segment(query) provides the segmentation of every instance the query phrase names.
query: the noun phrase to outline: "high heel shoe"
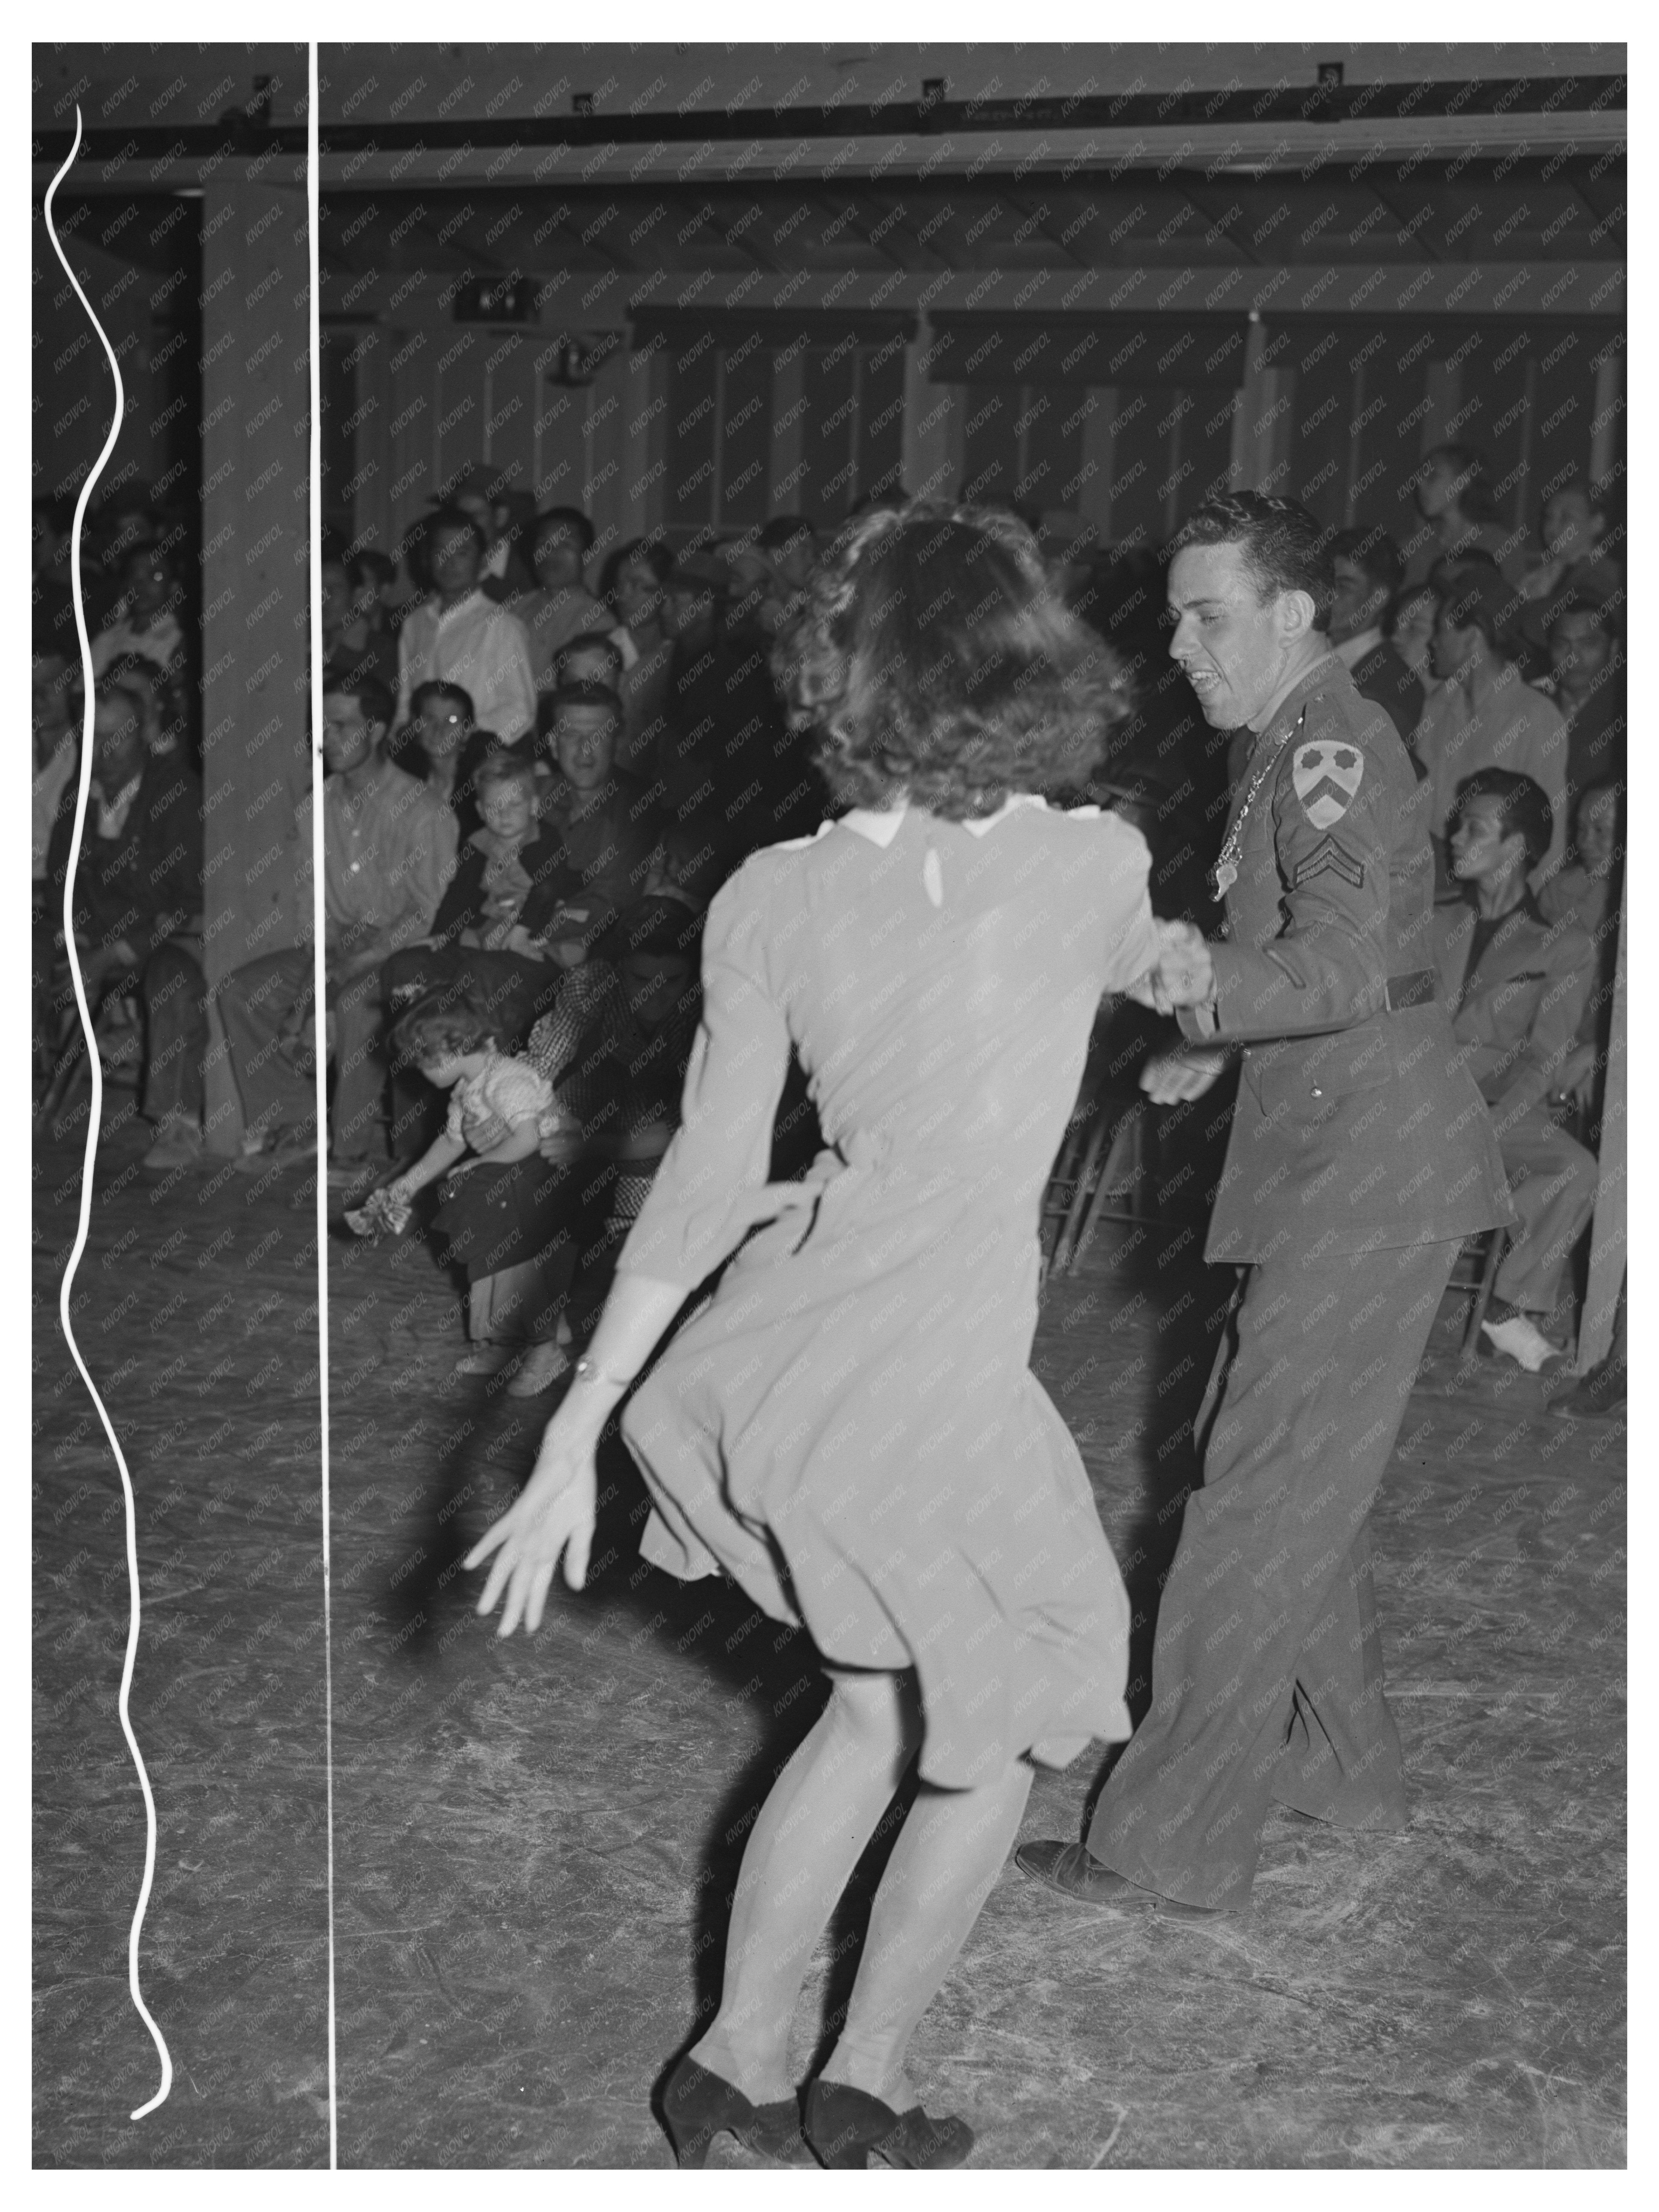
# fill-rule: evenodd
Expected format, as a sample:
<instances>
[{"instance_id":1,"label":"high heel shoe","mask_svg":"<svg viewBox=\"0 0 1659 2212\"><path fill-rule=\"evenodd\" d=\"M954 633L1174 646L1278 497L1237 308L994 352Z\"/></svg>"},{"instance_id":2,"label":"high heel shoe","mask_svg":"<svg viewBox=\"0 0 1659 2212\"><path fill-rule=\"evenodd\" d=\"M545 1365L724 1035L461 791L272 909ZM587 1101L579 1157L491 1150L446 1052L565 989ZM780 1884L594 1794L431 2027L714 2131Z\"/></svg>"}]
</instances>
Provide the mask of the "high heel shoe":
<instances>
[{"instance_id":1,"label":"high heel shoe","mask_svg":"<svg viewBox=\"0 0 1659 2212\"><path fill-rule=\"evenodd\" d=\"M931 2118L919 2104L901 2115L875 2096L843 2083L818 2079L808 2087L803 2131L809 2145L825 2169L865 2170L871 2152L892 2166L926 2170L942 2170L963 2165L975 2142L973 2130L957 2118Z\"/></svg>"},{"instance_id":2,"label":"high heel shoe","mask_svg":"<svg viewBox=\"0 0 1659 2212\"><path fill-rule=\"evenodd\" d=\"M723 2131L732 2133L749 2149L781 2159L800 2140L799 2106L793 2097L757 2106L737 2087L688 2056L678 2063L665 2086L662 2100L665 2121L680 2170L702 2168L714 2136Z\"/></svg>"}]
</instances>

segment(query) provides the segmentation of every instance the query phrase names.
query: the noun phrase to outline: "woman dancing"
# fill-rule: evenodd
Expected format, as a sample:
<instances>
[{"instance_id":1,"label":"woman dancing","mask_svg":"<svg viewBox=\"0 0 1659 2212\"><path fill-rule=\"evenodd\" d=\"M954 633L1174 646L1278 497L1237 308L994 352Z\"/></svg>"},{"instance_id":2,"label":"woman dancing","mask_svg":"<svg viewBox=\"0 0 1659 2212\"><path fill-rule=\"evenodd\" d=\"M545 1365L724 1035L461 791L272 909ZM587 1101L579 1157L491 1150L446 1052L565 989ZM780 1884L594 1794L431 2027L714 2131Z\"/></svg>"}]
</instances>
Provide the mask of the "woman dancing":
<instances>
[{"instance_id":1,"label":"woman dancing","mask_svg":"<svg viewBox=\"0 0 1659 2212\"><path fill-rule=\"evenodd\" d=\"M538 1626L556 1564L580 1588L593 1534L599 1437L690 1291L732 1255L712 1299L674 1339L624 1413L622 1432L653 1494L643 1554L683 1579L724 1571L770 1616L810 1632L831 1683L826 1710L779 1777L750 1836L734 1898L719 2014L666 2083L664 2113L681 2166L701 2165L716 2131L779 2153L801 2127L786 2058L793 2012L816 1942L913 1757L920 1788L878 1889L842 2033L805 2100L805 2135L824 2166L957 2166L974 2142L964 2122L927 2118L905 2070L910 2034L960 1951L1015 1838L1036 1762L1063 1766L1092 1739L1123 1740L1128 1605L1074 1443L1028 1364L1036 1318L1040 1198L1074 1097L1101 995L1139 980L1160 953L1140 834L1110 814L1051 811L1038 793L1082 781L1127 701L1115 661L1048 591L1033 540L1012 519L942 507L862 517L776 647L778 678L821 735L820 767L848 812L811 838L755 854L714 899L704 930L702 1022L686 1082L683 1122L622 1254L613 1294L523 1492L466 1560L494 1559L479 1611L506 1597L500 1632ZM771 1128L792 1044L803 1061L828 1147L803 1182L767 1184Z\"/></svg>"}]
</instances>

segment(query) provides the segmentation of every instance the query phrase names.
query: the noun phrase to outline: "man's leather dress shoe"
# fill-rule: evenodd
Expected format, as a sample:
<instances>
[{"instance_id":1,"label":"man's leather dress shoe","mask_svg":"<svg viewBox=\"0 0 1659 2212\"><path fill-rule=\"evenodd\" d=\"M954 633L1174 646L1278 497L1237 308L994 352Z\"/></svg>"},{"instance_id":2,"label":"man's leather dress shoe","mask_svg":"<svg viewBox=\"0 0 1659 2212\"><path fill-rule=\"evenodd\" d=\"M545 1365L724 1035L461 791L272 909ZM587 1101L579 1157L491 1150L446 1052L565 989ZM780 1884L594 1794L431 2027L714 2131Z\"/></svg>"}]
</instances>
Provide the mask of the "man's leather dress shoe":
<instances>
[{"instance_id":1,"label":"man's leather dress shoe","mask_svg":"<svg viewBox=\"0 0 1659 2212\"><path fill-rule=\"evenodd\" d=\"M1019 1868L1079 1904L1127 1911L1155 1911L1163 1916L1181 1918L1207 1918L1214 1916L1211 1909L1183 1903L1141 1887L1095 1860L1082 1844L1045 1841L1023 1844L1015 1856Z\"/></svg>"}]
</instances>

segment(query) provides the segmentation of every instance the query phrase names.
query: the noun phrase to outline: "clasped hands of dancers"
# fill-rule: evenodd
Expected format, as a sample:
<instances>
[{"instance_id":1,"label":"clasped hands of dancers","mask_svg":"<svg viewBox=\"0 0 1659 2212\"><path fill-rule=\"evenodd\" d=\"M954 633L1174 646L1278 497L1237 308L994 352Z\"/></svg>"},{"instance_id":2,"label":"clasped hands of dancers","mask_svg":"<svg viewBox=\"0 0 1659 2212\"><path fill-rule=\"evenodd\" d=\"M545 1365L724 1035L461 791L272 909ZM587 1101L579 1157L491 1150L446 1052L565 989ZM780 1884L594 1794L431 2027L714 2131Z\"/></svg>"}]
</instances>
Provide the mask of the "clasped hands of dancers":
<instances>
[{"instance_id":1,"label":"clasped hands of dancers","mask_svg":"<svg viewBox=\"0 0 1659 2212\"><path fill-rule=\"evenodd\" d=\"M1392 724L1361 699L1322 634L1330 580L1316 523L1294 503L1242 495L1203 507L1177 538L1169 580L1176 656L1212 726L1255 732L1218 872L1228 942L1152 915L1145 841L1114 814L1053 808L1036 794L1083 781L1131 699L1117 662L1053 595L1031 538L1006 515L924 505L854 523L775 649L775 670L846 813L812 838L756 854L714 901L704 934L703 1014L678 1133L621 1256L612 1294L520 1496L468 1555L503 1636L540 1626L555 1571L582 1587L594 1538L599 1440L615 1409L653 1501L641 1555L684 1579L725 1572L766 1613L811 1635L830 1685L823 1714L779 1774L749 1836L733 1899L720 2009L665 2081L662 2112L681 2166L701 2165L720 2130L777 2157L806 2142L824 2166L959 2166L975 2141L964 2121L927 2116L906 2068L910 2035L964 1943L1015 1839L1036 1765L1126 1739L1129 1606L1075 1443L1028 1366L1036 1316L1038 1208L1104 994L1126 994L1180 1021L1184 1040L1142 1076L1154 1102L1198 1097L1241 1048L1245 1065L1206 1255L1245 1271L1197 1433L1218 1410L1158 1619L1152 1708L1108 1779L1085 1844L1028 1844L1019 1864L1076 1903L1193 1912L1243 1905L1271 1802L1344 1826L1403 1826L1403 1770L1382 1685L1364 1522L1457 1240L1504 1214L1459 1086L1413 1043L1445 1018L1410 971L1433 876L1417 781ZM802 1980L843 1887L914 1759L918 1789L878 1887L846 2015L828 2061L799 2100L787 2049ZM802 1183L767 1185L771 1124L793 1046L808 1073L827 1147ZM1336 1331L1370 1291L1382 1353L1350 1394ZM715 1289L633 1388L690 1291L724 1266ZM1438 1164L1423 1172L1420 1099L1451 1125ZM1407 1132L1395 1160L1371 1110L1392 1085Z\"/></svg>"}]
</instances>

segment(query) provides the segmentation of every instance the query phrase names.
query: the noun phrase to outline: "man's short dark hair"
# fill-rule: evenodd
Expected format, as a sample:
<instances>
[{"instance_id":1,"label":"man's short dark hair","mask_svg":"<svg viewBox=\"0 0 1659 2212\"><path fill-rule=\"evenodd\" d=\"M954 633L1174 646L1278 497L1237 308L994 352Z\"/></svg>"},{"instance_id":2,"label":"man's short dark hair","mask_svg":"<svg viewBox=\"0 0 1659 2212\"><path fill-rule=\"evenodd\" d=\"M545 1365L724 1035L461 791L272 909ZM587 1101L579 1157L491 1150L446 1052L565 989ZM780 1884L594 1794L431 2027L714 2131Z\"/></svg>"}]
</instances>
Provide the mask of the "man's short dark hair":
<instances>
[{"instance_id":1,"label":"man's short dark hair","mask_svg":"<svg viewBox=\"0 0 1659 2212\"><path fill-rule=\"evenodd\" d=\"M464 686L447 679L433 678L416 685L410 695L410 709L411 718L423 713L429 702L447 701L459 712L464 713L469 723L476 723L476 711L471 695Z\"/></svg>"},{"instance_id":2,"label":"man's short dark hair","mask_svg":"<svg viewBox=\"0 0 1659 2212\"><path fill-rule=\"evenodd\" d=\"M377 590L395 580L398 564L386 554L375 548L362 548L352 556L348 564L348 574L353 585L360 589L366 582L373 581Z\"/></svg>"},{"instance_id":3,"label":"man's short dark hair","mask_svg":"<svg viewBox=\"0 0 1659 2212\"><path fill-rule=\"evenodd\" d=\"M388 686L378 677L365 669L326 680L325 687L325 696L345 696L356 699L365 720L389 731L396 715L396 699Z\"/></svg>"},{"instance_id":4,"label":"man's short dark hair","mask_svg":"<svg viewBox=\"0 0 1659 2212\"><path fill-rule=\"evenodd\" d=\"M1382 619L1382 625L1385 636L1391 639L1396 635L1402 615L1407 608L1420 599L1427 599L1437 607L1439 596L1433 585L1425 580L1403 586L1392 597Z\"/></svg>"},{"instance_id":5,"label":"man's short dark hair","mask_svg":"<svg viewBox=\"0 0 1659 2212\"><path fill-rule=\"evenodd\" d=\"M1370 584L1394 594L1399 588L1404 568L1397 544L1387 530L1378 526L1364 530L1347 530L1338 532L1331 538L1328 550L1332 562L1340 556L1356 564Z\"/></svg>"},{"instance_id":6,"label":"man's short dark hair","mask_svg":"<svg viewBox=\"0 0 1659 2212\"><path fill-rule=\"evenodd\" d=\"M584 511L572 507L556 507L541 512L536 518L532 545L539 541L545 532L554 528L563 530L576 537L584 559L591 551L595 541L594 525Z\"/></svg>"},{"instance_id":7,"label":"man's short dark hair","mask_svg":"<svg viewBox=\"0 0 1659 2212\"><path fill-rule=\"evenodd\" d=\"M1615 630L1610 608L1607 603L1584 592L1569 591L1550 610L1549 628L1552 632L1564 618L1571 616L1589 617L1603 635L1611 637Z\"/></svg>"},{"instance_id":8,"label":"man's short dark hair","mask_svg":"<svg viewBox=\"0 0 1659 2212\"><path fill-rule=\"evenodd\" d=\"M760 530L757 542L761 550L772 551L784 548L805 535L815 536L814 526L806 518L797 516L776 516L768 520Z\"/></svg>"},{"instance_id":9,"label":"man's short dark hair","mask_svg":"<svg viewBox=\"0 0 1659 2212\"><path fill-rule=\"evenodd\" d=\"M470 534L481 560L489 550L487 535L481 525L472 517L462 510L453 507L441 507L431 518L426 530L426 542L428 548L434 547L441 536L459 532Z\"/></svg>"},{"instance_id":10,"label":"man's short dark hair","mask_svg":"<svg viewBox=\"0 0 1659 2212\"><path fill-rule=\"evenodd\" d=\"M553 665L557 689L569 689L564 672L570 658L579 653L603 652L615 666L619 680L624 670L624 659L621 647L611 633L587 630L570 639L554 654Z\"/></svg>"},{"instance_id":11,"label":"man's short dark hair","mask_svg":"<svg viewBox=\"0 0 1659 2212\"><path fill-rule=\"evenodd\" d=\"M1462 560L1436 575L1436 593L1449 625L1456 629L1477 629L1493 653L1504 653L1504 633L1515 605L1515 595L1493 563Z\"/></svg>"},{"instance_id":12,"label":"man's short dark hair","mask_svg":"<svg viewBox=\"0 0 1659 2212\"><path fill-rule=\"evenodd\" d=\"M622 701L614 689L596 683L584 682L562 686L550 696L550 726L556 726L561 712L580 707L605 708L611 716L619 730L623 725L624 713Z\"/></svg>"},{"instance_id":13,"label":"man's short dark hair","mask_svg":"<svg viewBox=\"0 0 1659 2212\"><path fill-rule=\"evenodd\" d=\"M1476 797L1488 797L1498 801L1502 835L1521 834L1528 871L1537 866L1549 852L1554 830L1553 808L1547 794L1533 779L1522 774L1493 767L1479 770L1459 783L1452 811L1452 824L1461 818L1468 803Z\"/></svg>"},{"instance_id":14,"label":"man's short dark hair","mask_svg":"<svg viewBox=\"0 0 1659 2212\"><path fill-rule=\"evenodd\" d=\"M1316 629L1328 628L1334 590L1330 556L1325 532L1315 517L1297 501L1244 491L1206 500L1179 528L1167 550L1170 560L1189 546L1237 544L1262 605L1281 592L1304 592L1314 601Z\"/></svg>"}]
</instances>

